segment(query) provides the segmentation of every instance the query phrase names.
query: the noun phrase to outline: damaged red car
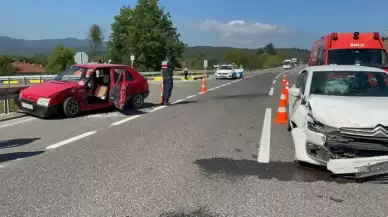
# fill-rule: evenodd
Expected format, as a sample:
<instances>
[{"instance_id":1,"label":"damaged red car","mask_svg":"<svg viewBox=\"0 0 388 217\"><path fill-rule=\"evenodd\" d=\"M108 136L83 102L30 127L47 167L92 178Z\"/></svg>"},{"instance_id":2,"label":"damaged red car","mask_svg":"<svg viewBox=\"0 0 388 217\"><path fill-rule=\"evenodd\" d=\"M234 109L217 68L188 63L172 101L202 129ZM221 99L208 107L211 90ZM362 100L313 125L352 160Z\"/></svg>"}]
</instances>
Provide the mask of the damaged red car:
<instances>
[{"instance_id":1,"label":"damaged red car","mask_svg":"<svg viewBox=\"0 0 388 217\"><path fill-rule=\"evenodd\" d=\"M129 105L136 109L141 108L149 94L149 90L148 81L138 72L133 68L124 65L108 64L77 64L70 67L63 72L57 75L54 80L49 81L23 89L15 101L22 111L40 117L47 117L62 113L69 118L75 117L82 112L116 106L115 107L122 110Z\"/></svg>"}]
</instances>

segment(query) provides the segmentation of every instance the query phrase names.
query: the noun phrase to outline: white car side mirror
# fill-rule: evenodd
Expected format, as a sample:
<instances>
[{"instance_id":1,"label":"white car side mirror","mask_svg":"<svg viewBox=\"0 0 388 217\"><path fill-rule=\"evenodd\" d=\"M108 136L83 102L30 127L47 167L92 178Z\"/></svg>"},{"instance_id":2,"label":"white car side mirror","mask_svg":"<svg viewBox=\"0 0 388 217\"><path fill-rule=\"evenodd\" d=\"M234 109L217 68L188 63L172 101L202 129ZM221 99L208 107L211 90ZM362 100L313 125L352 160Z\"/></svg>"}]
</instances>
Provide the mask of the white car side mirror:
<instances>
[{"instance_id":1,"label":"white car side mirror","mask_svg":"<svg viewBox=\"0 0 388 217\"><path fill-rule=\"evenodd\" d=\"M300 89L298 88L290 88L289 90L289 94L294 97L300 97L302 94Z\"/></svg>"}]
</instances>

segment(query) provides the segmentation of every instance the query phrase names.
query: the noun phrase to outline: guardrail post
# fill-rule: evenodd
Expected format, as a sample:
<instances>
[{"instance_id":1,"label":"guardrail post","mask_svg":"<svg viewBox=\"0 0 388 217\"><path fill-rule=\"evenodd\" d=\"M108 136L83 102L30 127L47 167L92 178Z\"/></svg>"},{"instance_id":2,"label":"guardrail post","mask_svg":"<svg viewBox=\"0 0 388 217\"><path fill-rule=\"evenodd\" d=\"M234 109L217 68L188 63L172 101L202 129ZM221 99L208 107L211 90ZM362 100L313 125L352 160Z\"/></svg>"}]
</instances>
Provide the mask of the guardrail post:
<instances>
[{"instance_id":1,"label":"guardrail post","mask_svg":"<svg viewBox=\"0 0 388 217\"><path fill-rule=\"evenodd\" d=\"M4 101L4 113L7 114L9 113L9 102L8 95L7 97Z\"/></svg>"}]
</instances>

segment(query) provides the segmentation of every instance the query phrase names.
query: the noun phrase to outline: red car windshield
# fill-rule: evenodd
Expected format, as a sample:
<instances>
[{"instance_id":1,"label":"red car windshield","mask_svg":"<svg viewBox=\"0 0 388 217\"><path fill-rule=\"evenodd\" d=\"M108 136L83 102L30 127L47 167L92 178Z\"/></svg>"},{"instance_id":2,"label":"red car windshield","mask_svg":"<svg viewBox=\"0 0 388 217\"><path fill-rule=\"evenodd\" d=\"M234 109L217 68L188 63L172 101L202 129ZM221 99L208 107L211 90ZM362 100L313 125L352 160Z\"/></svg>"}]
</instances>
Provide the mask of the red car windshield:
<instances>
[{"instance_id":1,"label":"red car windshield","mask_svg":"<svg viewBox=\"0 0 388 217\"><path fill-rule=\"evenodd\" d=\"M82 80L87 80L90 76L93 71L93 69L86 68L77 66L72 66L70 67L56 76L54 80L61 81L67 81L78 82Z\"/></svg>"}]
</instances>

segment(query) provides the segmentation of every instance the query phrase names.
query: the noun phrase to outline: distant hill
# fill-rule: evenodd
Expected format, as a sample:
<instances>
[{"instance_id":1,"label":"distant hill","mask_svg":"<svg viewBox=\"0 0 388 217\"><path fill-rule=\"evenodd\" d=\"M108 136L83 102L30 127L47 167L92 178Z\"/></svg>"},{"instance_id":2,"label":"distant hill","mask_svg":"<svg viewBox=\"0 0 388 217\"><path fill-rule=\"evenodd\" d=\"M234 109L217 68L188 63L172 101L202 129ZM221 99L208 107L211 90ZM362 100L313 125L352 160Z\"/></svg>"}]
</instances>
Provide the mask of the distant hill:
<instances>
[{"instance_id":1,"label":"distant hill","mask_svg":"<svg viewBox=\"0 0 388 217\"><path fill-rule=\"evenodd\" d=\"M28 40L12 38L3 36L0 36L0 54L3 55L5 54L13 56L21 56L44 55L48 55L54 47L58 44L62 44L66 46L71 47L77 51L83 51L85 52L89 50L89 42L85 39L68 38L62 39L52 39L32 40ZM202 59L214 59L221 60L225 59L225 56L232 51L238 50L252 52L256 52L257 49L243 49L228 47L197 46L192 47L187 47L184 52L183 57L185 59L199 58ZM283 54L288 58L295 57L306 62L309 52L309 51L304 49L290 48L281 48L276 50ZM103 45L103 50L107 50L107 45L105 42Z\"/></svg>"},{"instance_id":2,"label":"distant hill","mask_svg":"<svg viewBox=\"0 0 388 217\"><path fill-rule=\"evenodd\" d=\"M0 37L0 53L3 54L19 56L26 56L39 54L40 55L48 55L57 44L62 44L66 46L74 48L77 51L87 51L89 48L89 41L85 40L73 38L55 39L30 40L19 39L1 36ZM104 47L106 50L106 46L104 43Z\"/></svg>"}]
</instances>

